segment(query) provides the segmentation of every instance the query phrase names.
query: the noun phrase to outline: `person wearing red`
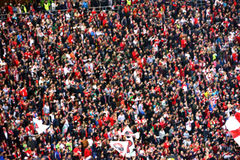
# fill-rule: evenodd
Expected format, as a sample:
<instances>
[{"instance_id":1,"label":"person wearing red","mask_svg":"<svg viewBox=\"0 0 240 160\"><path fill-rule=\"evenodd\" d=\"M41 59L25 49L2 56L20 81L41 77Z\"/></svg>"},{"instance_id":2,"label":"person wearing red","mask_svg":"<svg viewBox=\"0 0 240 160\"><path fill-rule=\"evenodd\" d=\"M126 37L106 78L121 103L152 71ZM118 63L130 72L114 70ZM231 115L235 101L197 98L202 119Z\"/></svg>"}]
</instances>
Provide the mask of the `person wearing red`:
<instances>
[{"instance_id":1,"label":"person wearing red","mask_svg":"<svg viewBox=\"0 0 240 160\"><path fill-rule=\"evenodd\" d=\"M186 47L187 43L186 39L184 37L181 41L181 47L184 49Z\"/></svg>"},{"instance_id":2,"label":"person wearing red","mask_svg":"<svg viewBox=\"0 0 240 160\"><path fill-rule=\"evenodd\" d=\"M135 61L139 55L137 51L137 49L134 49L133 53L132 51L132 57Z\"/></svg>"},{"instance_id":3,"label":"person wearing red","mask_svg":"<svg viewBox=\"0 0 240 160\"><path fill-rule=\"evenodd\" d=\"M20 95L25 98L28 96L27 89L25 85L20 91Z\"/></svg>"},{"instance_id":4,"label":"person wearing red","mask_svg":"<svg viewBox=\"0 0 240 160\"><path fill-rule=\"evenodd\" d=\"M8 9L10 14L13 15L13 7L10 5L12 5L11 2L9 6L8 4Z\"/></svg>"},{"instance_id":5,"label":"person wearing red","mask_svg":"<svg viewBox=\"0 0 240 160\"><path fill-rule=\"evenodd\" d=\"M87 146L87 148L85 148L84 152L84 156L86 160L90 160L92 157L92 151L90 147L91 146Z\"/></svg>"},{"instance_id":6,"label":"person wearing red","mask_svg":"<svg viewBox=\"0 0 240 160\"><path fill-rule=\"evenodd\" d=\"M80 158L82 156L81 147L82 146L77 146L79 147L75 147L73 151L73 156L76 157Z\"/></svg>"}]
</instances>

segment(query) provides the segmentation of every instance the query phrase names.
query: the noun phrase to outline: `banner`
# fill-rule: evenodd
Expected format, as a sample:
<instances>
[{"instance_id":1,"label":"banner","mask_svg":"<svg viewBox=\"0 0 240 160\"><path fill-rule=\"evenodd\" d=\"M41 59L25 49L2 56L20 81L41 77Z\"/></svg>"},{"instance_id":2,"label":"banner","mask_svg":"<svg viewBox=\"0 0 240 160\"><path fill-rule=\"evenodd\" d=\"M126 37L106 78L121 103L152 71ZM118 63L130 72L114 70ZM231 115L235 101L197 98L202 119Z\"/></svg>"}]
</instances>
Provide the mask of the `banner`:
<instances>
[{"instance_id":1,"label":"banner","mask_svg":"<svg viewBox=\"0 0 240 160\"><path fill-rule=\"evenodd\" d=\"M127 136L126 139L128 143L127 151L126 156L126 157L130 158L128 157L135 157L136 155L135 149L135 145L133 139L133 137L131 136Z\"/></svg>"},{"instance_id":2,"label":"banner","mask_svg":"<svg viewBox=\"0 0 240 160\"><path fill-rule=\"evenodd\" d=\"M139 137L139 133L135 133L135 134L133 133L129 126L126 126L121 134L126 137L126 139L128 142L128 144L126 156L126 157L130 158L128 157L135 157L136 155L135 149L135 145L133 140L133 136L134 137L138 139Z\"/></svg>"},{"instance_id":3,"label":"banner","mask_svg":"<svg viewBox=\"0 0 240 160\"><path fill-rule=\"evenodd\" d=\"M133 138L134 137L138 139L139 137L139 133L135 133L135 135L130 128L128 127L130 126L126 126L122 132L121 133L122 136L125 136L126 140L127 141L112 141L110 142L110 146L116 150L123 156L125 156L129 158L130 157L135 157L136 155L135 146Z\"/></svg>"},{"instance_id":4,"label":"banner","mask_svg":"<svg viewBox=\"0 0 240 160\"><path fill-rule=\"evenodd\" d=\"M130 130L129 126L126 126L122 132L122 135L128 136L133 135L133 133L131 129Z\"/></svg>"},{"instance_id":5,"label":"banner","mask_svg":"<svg viewBox=\"0 0 240 160\"><path fill-rule=\"evenodd\" d=\"M225 125L228 130L232 136L233 138L240 147L240 113L236 113L234 116L230 116L226 122Z\"/></svg>"},{"instance_id":6,"label":"banner","mask_svg":"<svg viewBox=\"0 0 240 160\"><path fill-rule=\"evenodd\" d=\"M42 120L37 119L39 118L33 118L33 121L34 127L38 134L42 134L42 133L46 132L46 131L49 127L49 125L45 125L41 123L43 123Z\"/></svg>"},{"instance_id":7,"label":"banner","mask_svg":"<svg viewBox=\"0 0 240 160\"><path fill-rule=\"evenodd\" d=\"M125 156L127 152L128 142L129 141L110 141L110 146L120 153L122 156Z\"/></svg>"},{"instance_id":8,"label":"banner","mask_svg":"<svg viewBox=\"0 0 240 160\"><path fill-rule=\"evenodd\" d=\"M138 139L139 139L139 133L135 133L135 135L130 128L129 129L129 125L128 127L127 125L121 134L125 136L129 136L134 137Z\"/></svg>"}]
</instances>

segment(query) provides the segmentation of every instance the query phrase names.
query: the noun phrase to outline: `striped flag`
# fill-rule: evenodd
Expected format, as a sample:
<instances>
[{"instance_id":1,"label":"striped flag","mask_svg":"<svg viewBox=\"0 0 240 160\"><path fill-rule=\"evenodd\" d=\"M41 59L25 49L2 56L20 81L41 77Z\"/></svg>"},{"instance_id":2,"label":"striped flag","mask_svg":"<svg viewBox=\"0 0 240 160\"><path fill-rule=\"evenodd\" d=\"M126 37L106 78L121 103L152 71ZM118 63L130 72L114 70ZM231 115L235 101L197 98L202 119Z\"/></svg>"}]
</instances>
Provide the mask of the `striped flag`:
<instances>
[{"instance_id":1,"label":"striped flag","mask_svg":"<svg viewBox=\"0 0 240 160\"><path fill-rule=\"evenodd\" d=\"M225 125L226 127L229 131L233 138L240 147L240 112L239 112L237 113L233 116L230 116L228 120L226 121Z\"/></svg>"}]
</instances>

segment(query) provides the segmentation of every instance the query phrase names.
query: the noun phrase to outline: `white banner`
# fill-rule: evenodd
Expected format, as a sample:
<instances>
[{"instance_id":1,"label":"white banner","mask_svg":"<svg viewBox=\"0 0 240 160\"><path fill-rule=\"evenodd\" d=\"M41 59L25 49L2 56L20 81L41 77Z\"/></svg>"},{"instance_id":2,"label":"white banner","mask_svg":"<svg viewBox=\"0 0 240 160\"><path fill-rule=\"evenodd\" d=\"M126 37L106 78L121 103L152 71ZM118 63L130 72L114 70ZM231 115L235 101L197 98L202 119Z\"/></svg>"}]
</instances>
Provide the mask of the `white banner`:
<instances>
[{"instance_id":1,"label":"white banner","mask_svg":"<svg viewBox=\"0 0 240 160\"><path fill-rule=\"evenodd\" d=\"M139 139L139 133L134 133L136 134L133 133L129 126L126 126L121 134L125 136L129 136L134 137L138 139Z\"/></svg>"},{"instance_id":2,"label":"white banner","mask_svg":"<svg viewBox=\"0 0 240 160\"><path fill-rule=\"evenodd\" d=\"M39 118L33 118L33 121L34 127L38 134L42 134L42 133L46 132L46 130L50 127L47 125L41 124L43 123L42 120L37 119Z\"/></svg>"},{"instance_id":3,"label":"white banner","mask_svg":"<svg viewBox=\"0 0 240 160\"><path fill-rule=\"evenodd\" d=\"M120 153L122 156L125 156L127 152L128 145L128 141L110 141L110 146Z\"/></svg>"},{"instance_id":4,"label":"white banner","mask_svg":"<svg viewBox=\"0 0 240 160\"><path fill-rule=\"evenodd\" d=\"M110 142L110 146L116 150L123 156L125 156L129 158L130 157L135 157L136 155L135 146L133 138L134 137L138 139L139 137L139 133L135 133L135 135L130 128L128 127L130 126L126 126L122 132L121 131L121 135L125 137L126 139L126 141L112 141Z\"/></svg>"},{"instance_id":5,"label":"white banner","mask_svg":"<svg viewBox=\"0 0 240 160\"><path fill-rule=\"evenodd\" d=\"M126 126L121 134L124 136L125 136L125 137L128 142L128 146L127 150L126 157L135 157L136 155L135 149L135 145L133 140L133 136L134 137L138 139L139 137L139 133L135 133L135 135L133 132L130 128L129 126Z\"/></svg>"}]
</instances>

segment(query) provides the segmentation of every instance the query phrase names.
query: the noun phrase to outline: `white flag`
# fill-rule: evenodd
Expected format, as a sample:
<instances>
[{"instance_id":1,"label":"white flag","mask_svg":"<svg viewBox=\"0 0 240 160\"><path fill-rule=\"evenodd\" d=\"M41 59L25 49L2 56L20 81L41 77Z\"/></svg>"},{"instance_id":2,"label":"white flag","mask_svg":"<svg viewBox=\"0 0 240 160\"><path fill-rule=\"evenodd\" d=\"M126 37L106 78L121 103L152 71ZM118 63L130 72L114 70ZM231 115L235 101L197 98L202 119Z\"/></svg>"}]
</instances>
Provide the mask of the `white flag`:
<instances>
[{"instance_id":1,"label":"white flag","mask_svg":"<svg viewBox=\"0 0 240 160\"><path fill-rule=\"evenodd\" d=\"M139 133L134 133L136 134L133 133L129 126L126 126L121 134L125 136L129 136L134 137L138 139L139 139Z\"/></svg>"},{"instance_id":2,"label":"white flag","mask_svg":"<svg viewBox=\"0 0 240 160\"><path fill-rule=\"evenodd\" d=\"M123 131L122 134L122 135L129 136L133 135L133 133L129 126L126 126Z\"/></svg>"},{"instance_id":3,"label":"white flag","mask_svg":"<svg viewBox=\"0 0 240 160\"><path fill-rule=\"evenodd\" d=\"M128 141L128 146L127 150L126 157L135 157L136 156L135 147L134 140L133 142L133 137L131 136L126 136L126 140Z\"/></svg>"},{"instance_id":4,"label":"white flag","mask_svg":"<svg viewBox=\"0 0 240 160\"><path fill-rule=\"evenodd\" d=\"M129 141L110 141L110 146L120 153L122 156L125 156L127 152L128 142Z\"/></svg>"},{"instance_id":5,"label":"white flag","mask_svg":"<svg viewBox=\"0 0 240 160\"><path fill-rule=\"evenodd\" d=\"M41 123L43 123L42 120L37 119L39 118L33 118L33 121L34 127L38 134L42 134L42 133L46 132L46 131L49 127L49 125L45 125Z\"/></svg>"}]
</instances>

